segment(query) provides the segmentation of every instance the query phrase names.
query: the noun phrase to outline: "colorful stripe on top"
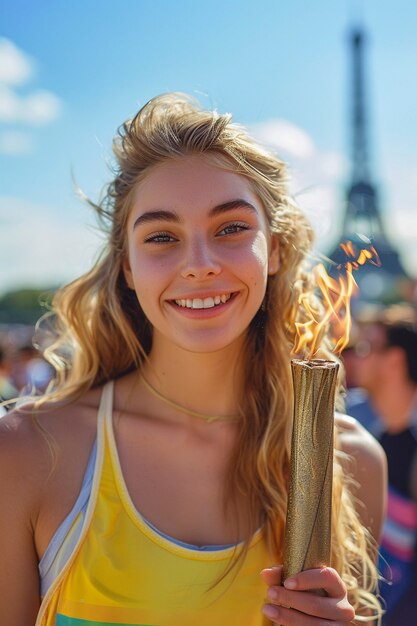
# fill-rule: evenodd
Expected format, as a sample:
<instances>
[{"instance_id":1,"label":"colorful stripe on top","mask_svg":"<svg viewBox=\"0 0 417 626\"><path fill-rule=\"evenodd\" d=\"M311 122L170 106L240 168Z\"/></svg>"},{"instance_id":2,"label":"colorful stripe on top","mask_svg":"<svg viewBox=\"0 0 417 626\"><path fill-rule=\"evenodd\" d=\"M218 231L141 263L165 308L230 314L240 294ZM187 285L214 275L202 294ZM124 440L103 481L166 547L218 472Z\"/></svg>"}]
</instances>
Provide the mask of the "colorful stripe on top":
<instances>
[{"instance_id":1,"label":"colorful stripe on top","mask_svg":"<svg viewBox=\"0 0 417 626\"><path fill-rule=\"evenodd\" d=\"M412 572L417 543L417 505L411 500L396 491L393 487L389 485L387 513L383 531L383 537L380 552L380 569L387 582L381 586L381 591L388 610L392 609L399 600L411 583Z\"/></svg>"}]
</instances>

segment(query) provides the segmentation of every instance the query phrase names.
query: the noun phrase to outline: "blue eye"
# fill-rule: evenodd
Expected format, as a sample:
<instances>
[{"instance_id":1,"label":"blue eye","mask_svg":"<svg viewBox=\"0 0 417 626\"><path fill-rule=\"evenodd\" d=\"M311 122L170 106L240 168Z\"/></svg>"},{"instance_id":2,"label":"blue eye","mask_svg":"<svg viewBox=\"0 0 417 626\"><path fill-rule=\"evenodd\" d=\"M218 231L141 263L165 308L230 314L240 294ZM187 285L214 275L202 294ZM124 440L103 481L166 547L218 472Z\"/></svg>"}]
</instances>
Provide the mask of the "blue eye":
<instances>
[{"instance_id":1,"label":"blue eye","mask_svg":"<svg viewBox=\"0 0 417 626\"><path fill-rule=\"evenodd\" d=\"M226 235L235 234L249 229L249 225L243 222L237 222L226 225L219 233L221 235Z\"/></svg>"},{"instance_id":2,"label":"blue eye","mask_svg":"<svg viewBox=\"0 0 417 626\"><path fill-rule=\"evenodd\" d=\"M177 240L172 236L172 235L166 232L160 232L152 234L146 237L144 241L146 243L169 243Z\"/></svg>"}]
</instances>

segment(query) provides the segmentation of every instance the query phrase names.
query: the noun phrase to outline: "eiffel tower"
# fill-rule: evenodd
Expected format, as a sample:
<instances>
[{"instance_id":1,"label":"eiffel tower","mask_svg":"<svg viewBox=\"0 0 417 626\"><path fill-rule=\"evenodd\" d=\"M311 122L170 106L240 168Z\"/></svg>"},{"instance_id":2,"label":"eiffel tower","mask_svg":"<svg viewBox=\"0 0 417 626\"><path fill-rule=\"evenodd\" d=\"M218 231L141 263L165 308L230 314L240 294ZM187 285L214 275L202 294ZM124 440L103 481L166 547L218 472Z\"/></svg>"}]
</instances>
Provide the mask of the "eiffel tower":
<instances>
[{"instance_id":1,"label":"eiffel tower","mask_svg":"<svg viewBox=\"0 0 417 626\"><path fill-rule=\"evenodd\" d=\"M386 234L379 209L377 190L371 179L369 164L365 100L364 60L363 55L364 35L363 30L355 29L351 34L351 42L353 61L353 106L352 127L353 131L351 183L347 191L347 199L340 242L352 241L358 248L365 248L363 236L371 241L378 253L382 267L376 267L370 264L363 265L355 274L360 290L360 301L379 301L386 302L400 299L401 284L409 280L398 253L391 244ZM346 258L339 245L328 256L337 264L345 264Z\"/></svg>"}]
</instances>

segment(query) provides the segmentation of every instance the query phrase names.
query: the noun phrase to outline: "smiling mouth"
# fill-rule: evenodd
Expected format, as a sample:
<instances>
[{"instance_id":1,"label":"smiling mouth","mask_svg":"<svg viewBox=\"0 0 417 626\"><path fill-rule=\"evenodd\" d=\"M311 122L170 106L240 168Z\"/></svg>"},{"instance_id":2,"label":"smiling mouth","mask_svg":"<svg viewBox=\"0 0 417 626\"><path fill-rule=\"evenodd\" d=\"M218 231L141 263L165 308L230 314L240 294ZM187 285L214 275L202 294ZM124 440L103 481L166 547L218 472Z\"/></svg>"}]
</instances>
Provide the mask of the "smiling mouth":
<instances>
[{"instance_id":1,"label":"smiling mouth","mask_svg":"<svg viewBox=\"0 0 417 626\"><path fill-rule=\"evenodd\" d=\"M176 305L183 308L192 309L209 309L227 303L234 294L230 293L225 294L217 295L213 297L188 299L179 299L173 300Z\"/></svg>"}]
</instances>

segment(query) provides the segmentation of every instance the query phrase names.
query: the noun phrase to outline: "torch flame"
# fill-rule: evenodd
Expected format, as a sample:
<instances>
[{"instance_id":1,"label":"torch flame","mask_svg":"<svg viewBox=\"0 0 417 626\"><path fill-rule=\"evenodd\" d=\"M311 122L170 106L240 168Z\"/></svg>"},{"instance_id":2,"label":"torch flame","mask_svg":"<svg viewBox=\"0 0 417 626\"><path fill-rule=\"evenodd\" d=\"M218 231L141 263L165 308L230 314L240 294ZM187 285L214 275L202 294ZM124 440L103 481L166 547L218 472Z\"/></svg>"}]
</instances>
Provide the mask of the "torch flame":
<instances>
[{"instance_id":1,"label":"torch flame","mask_svg":"<svg viewBox=\"0 0 417 626\"><path fill-rule=\"evenodd\" d=\"M316 286L320 292L324 311L319 312L313 307L306 294L300 296L299 303L304 309L307 315L307 322L295 322L296 336L293 352L305 354L311 358L317 351L324 333L329 323L331 324L334 344L333 351L339 355L348 344L352 322L350 304L351 299L359 289L352 272L367 262L377 266L381 265L379 257L374 247L370 245L356 252L354 245L350 240L340 245L347 257L346 264L337 266L337 270L344 270L344 276L341 272L336 279L332 278L321 263L313 267L312 271Z\"/></svg>"},{"instance_id":2,"label":"torch flame","mask_svg":"<svg viewBox=\"0 0 417 626\"><path fill-rule=\"evenodd\" d=\"M379 256L374 246L370 245L369 247L361 249L357 257L356 256L354 247L352 241L348 241L345 243L341 243L340 246L345 253L348 259L347 263L344 265L338 265L337 269L347 268L350 263L353 269L357 269L368 261L375 266L380 267L381 263Z\"/></svg>"}]
</instances>

